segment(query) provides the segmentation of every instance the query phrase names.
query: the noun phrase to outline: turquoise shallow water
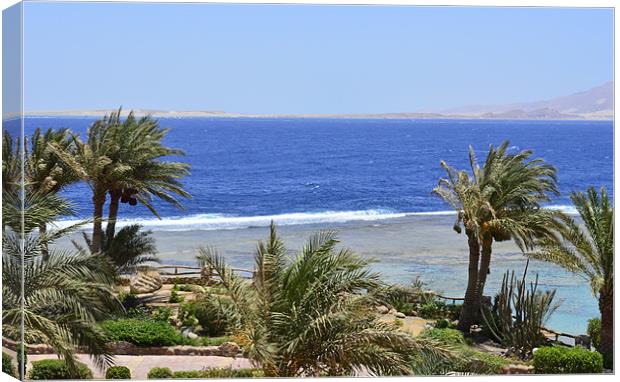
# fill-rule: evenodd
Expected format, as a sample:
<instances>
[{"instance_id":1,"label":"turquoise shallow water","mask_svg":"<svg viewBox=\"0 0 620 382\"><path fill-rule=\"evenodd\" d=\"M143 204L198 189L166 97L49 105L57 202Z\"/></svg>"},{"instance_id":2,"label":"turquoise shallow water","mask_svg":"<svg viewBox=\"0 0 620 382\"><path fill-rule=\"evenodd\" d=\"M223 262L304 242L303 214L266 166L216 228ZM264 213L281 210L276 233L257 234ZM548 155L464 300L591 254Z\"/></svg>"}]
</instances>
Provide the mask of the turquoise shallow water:
<instances>
[{"instance_id":1,"label":"turquoise shallow water","mask_svg":"<svg viewBox=\"0 0 620 382\"><path fill-rule=\"evenodd\" d=\"M308 236L320 229L332 229L338 232L341 245L351 248L361 255L376 260L371 266L381 273L387 282L408 284L418 276L432 289L449 296L462 297L466 286L468 256L466 239L452 230L453 216L408 216L399 218L370 221L354 221L342 223L328 223L280 226L278 229L292 256L300 249ZM266 238L268 234L268 227L255 227L244 229L165 231L155 229L154 233L162 262L166 264L194 264L198 246L214 246L222 252L231 264L243 268L253 268L253 255L257 242ZM548 323L549 328L575 334L585 333L588 319L598 315L598 308L586 281L552 264L532 261L528 274L531 281L539 274L539 289L557 288L557 297L562 303ZM506 270L514 270L520 275L526 263L525 257L511 243L495 243L491 271L485 291L487 295L493 295L499 287L503 274ZM66 240L57 244L64 247L72 245Z\"/></svg>"}]
</instances>

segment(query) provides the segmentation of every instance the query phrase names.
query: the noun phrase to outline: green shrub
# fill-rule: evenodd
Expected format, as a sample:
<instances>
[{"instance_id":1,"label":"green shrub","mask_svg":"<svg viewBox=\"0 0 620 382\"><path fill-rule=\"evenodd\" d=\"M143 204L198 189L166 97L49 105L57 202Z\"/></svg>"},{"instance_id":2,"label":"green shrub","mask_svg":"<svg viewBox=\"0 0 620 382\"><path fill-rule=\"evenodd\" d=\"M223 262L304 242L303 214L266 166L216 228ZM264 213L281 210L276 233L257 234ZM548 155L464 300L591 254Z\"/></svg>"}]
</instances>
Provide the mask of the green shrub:
<instances>
[{"instance_id":1,"label":"green shrub","mask_svg":"<svg viewBox=\"0 0 620 382\"><path fill-rule=\"evenodd\" d=\"M434 329L426 330L420 334L421 337L431 339L436 341L444 345L454 346L457 345L465 345L467 344L462 332L455 329L441 328L432 328Z\"/></svg>"},{"instance_id":2,"label":"green shrub","mask_svg":"<svg viewBox=\"0 0 620 382\"><path fill-rule=\"evenodd\" d=\"M193 287L190 285L184 284L182 284L178 286L178 291L191 292L193 291Z\"/></svg>"},{"instance_id":3,"label":"green shrub","mask_svg":"<svg viewBox=\"0 0 620 382\"><path fill-rule=\"evenodd\" d=\"M536 373L541 374L567 374L590 373L601 373L603 370L603 358L601 354L591 351L579 346L572 348L561 346L554 346L550 347L543 347L534 352L533 363Z\"/></svg>"},{"instance_id":4,"label":"green shrub","mask_svg":"<svg viewBox=\"0 0 620 382\"><path fill-rule=\"evenodd\" d=\"M131 374L129 368L128 368L124 366L112 366L106 370L105 378L108 379L131 379Z\"/></svg>"},{"instance_id":5,"label":"green shrub","mask_svg":"<svg viewBox=\"0 0 620 382\"><path fill-rule=\"evenodd\" d=\"M79 362L77 363L78 369L78 375L73 375L70 373L65 361L58 359L44 359L46 360L34 361L32 362L32 366L29 372L29 378L33 380L49 380L72 379L92 379L93 377L92 371L84 364Z\"/></svg>"},{"instance_id":6,"label":"green shrub","mask_svg":"<svg viewBox=\"0 0 620 382\"><path fill-rule=\"evenodd\" d=\"M149 379L163 379L172 378L173 373L172 372L170 368L164 367L156 367L151 369L150 369L147 375L148 380Z\"/></svg>"},{"instance_id":7,"label":"green shrub","mask_svg":"<svg viewBox=\"0 0 620 382\"><path fill-rule=\"evenodd\" d=\"M171 291L171 293L168 302L171 303L179 303L183 301L184 301L184 297L180 296L177 291L177 290L173 288Z\"/></svg>"},{"instance_id":8,"label":"green shrub","mask_svg":"<svg viewBox=\"0 0 620 382\"><path fill-rule=\"evenodd\" d=\"M8 354L4 352L2 352L2 372L14 377L16 377L16 372L15 365L14 365L12 357Z\"/></svg>"},{"instance_id":9,"label":"green shrub","mask_svg":"<svg viewBox=\"0 0 620 382\"><path fill-rule=\"evenodd\" d=\"M202 332L210 336L221 336L227 332L231 324L228 311L230 310L231 302L227 299L217 296L211 294L200 299L188 303L180 308L179 317L183 314L187 314L196 318L202 330Z\"/></svg>"},{"instance_id":10,"label":"green shrub","mask_svg":"<svg viewBox=\"0 0 620 382\"><path fill-rule=\"evenodd\" d=\"M600 344L601 328L601 322L600 318L593 318L588 321L587 333L589 337L590 336L592 344L596 349L598 349Z\"/></svg>"},{"instance_id":11,"label":"green shrub","mask_svg":"<svg viewBox=\"0 0 620 382\"><path fill-rule=\"evenodd\" d=\"M173 373L172 378L186 379L199 378L217 378L221 379L226 378L242 378L263 377L264 373L259 369L238 369L216 368L211 369L184 371L177 371Z\"/></svg>"},{"instance_id":12,"label":"green shrub","mask_svg":"<svg viewBox=\"0 0 620 382\"><path fill-rule=\"evenodd\" d=\"M450 323L445 319L438 319L435 324L435 328L439 329L443 329L448 328L448 327Z\"/></svg>"},{"instance_id":13,"label":"green shrub","mask_svg":"<svg viewBox=\"0 0 620 382\"><path fill-rule=\"evenodd\" d=\"M168 322L170 318L172 315L172 309L169 307L157 307L150 312L150 316L153 320L160 321Z\"/></svg>"},{"instance_id":14,"label":"green shrub","mask_svg":"<svg viewBox=\"0 0 620 382\"><path fill-rule=\"evenodd\" d=\"M108 337L110 341L124 341L132 343L139 346L170 346L182 343L182 338L175 328L167 322L161 321L147 321L136 319L119 319L117 320L110 320L102 322L101 326Z\"/></svg>"},{"instance_id":15,"label":"green shrub","mask_svg":"<svg viewBox=\"0 0 620 382\"><path fill-rule=\"evenodd\" d=\"M500 356L482 352L475 349L471 348L461 332L457 330L448 328L442 329L434 328L424 331L420 336L423 338L431 339L451 349L453 354L451 360L422 360L426 365L420 374L431 375L443 374L450 371L477 374L498 374L503 366L507 365L511 362L505 358Z\"/></svg>"}]
</instances>

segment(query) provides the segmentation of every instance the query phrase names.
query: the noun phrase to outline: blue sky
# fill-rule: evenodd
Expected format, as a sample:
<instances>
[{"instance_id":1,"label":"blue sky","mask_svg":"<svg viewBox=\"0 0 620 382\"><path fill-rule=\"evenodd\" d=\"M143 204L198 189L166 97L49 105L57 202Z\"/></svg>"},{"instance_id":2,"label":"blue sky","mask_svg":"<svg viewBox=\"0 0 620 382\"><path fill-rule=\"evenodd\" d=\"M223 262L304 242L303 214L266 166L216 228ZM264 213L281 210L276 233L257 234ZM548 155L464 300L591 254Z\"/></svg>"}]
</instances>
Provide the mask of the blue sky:
<instances>
[{"instance_id":1,"label":"blue sky","mask_svg":"<svg viewBox=\"0 0 620 382\"><path fill-rule=\"evenodd\" d=\"M371 113L439 110L465 104L484 104L539 100L583 90L610 80L613 76L613 13L611 9L405 7L401 6L336 6L191 4L45 3L31 2L24 7L25 111L124 107L172 110L216 110L247 113Z\"/></svg>"}]
</instances>

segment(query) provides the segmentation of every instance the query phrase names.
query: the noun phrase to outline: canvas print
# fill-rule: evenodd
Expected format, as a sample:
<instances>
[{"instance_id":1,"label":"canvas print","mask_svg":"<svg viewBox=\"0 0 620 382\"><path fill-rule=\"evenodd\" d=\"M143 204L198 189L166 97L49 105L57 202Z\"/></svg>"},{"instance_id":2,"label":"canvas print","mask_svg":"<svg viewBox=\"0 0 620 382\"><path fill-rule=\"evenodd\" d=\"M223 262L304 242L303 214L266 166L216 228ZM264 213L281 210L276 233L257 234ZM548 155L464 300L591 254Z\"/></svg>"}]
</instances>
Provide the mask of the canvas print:
<instances>
[{"instance_id":1,"label":"canvas print","mask_svg":"<svg viewBox=\"0 0 620 382\"><path fill-rule=\"evenodd\" d=\"M614 353L613 8L375 6L25 1L3 10L2 271L2 372L21 380L128 379L547 374L612 374Z\"/></svg>"}]
</instances>

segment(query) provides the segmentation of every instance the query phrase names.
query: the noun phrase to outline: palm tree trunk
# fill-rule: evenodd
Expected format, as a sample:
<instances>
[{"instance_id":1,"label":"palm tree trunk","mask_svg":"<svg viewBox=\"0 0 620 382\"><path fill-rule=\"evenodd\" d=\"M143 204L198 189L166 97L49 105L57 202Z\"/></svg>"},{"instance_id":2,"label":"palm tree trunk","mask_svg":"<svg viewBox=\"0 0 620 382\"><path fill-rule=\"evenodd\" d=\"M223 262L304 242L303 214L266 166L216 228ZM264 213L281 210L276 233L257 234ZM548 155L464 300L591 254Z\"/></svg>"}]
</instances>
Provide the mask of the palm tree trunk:
<instances>
[{"instance_id":1,"label":"palm tree trunk","mask_svg":"<svg viewBox=\"0 0 620 382\"><path fill-rule=\"evenodd\" d=\"M47 242L42 242L41 245L41 251L42 259L43 261L47 261L49 257L49 251L48 247ZM47 231L46 223L41 223L39 226L39 237L41 237L45 235Z\"/></svg>"},{"instance_id":2,"label":"palm tree trunk","mask_svg":"<svg viewBox=\"0 0 620 382\"><path fill-rule=\"evenodd\" d=\"M479 314L480 301L477 297L476 289L478 278L478 271L480 256L480 247L478 239L474 233L466 229L466 233L468 237L469 253L468 282L463 305L459 317L458 329L465 333L469 333L470 327L478 320Z\"/></svg>"},{"instance_id":3,"label":"palm tree trunk","mask_svg":"<svg viewBox=\"0 0 620 382\"><path fill-rule=\"evenodd\" d=\"M478 300L481 301L483 296L487 277L489 271L491 259L492 249L492 236L488 235L483 238L482 245L480 266L478 274L478 278L476 290Z\"/></svg>"},{"instance_id":4,"label":"palm tree trunk","mask_svg":"<svg viewBox=\"0 0 620 382\"><path fill-rule=\"evenodd\" d=\"M92 197L94 208L93 218L94 220L93 225L93 229L91 247L91 252L96 253L100 251L103 237L102 222L103 210L106 198L106 192L99 187L96 186Z\"/></svg>"},{"instance_id":5,"label":"palm tree trunk","mask_svg":"<svg viewBox=\"0 0 620 382\"><path fill-rule=\"evenodd\" d=\"M601 291L599 298L599 307L601 315L601 328L600 349L596 349L604 356L604 363L606 368L613 369L613 288L608 288L609 292Z\"/></svg>"},{"instance_id":6,"label":"palm tree trunk","mask_svg":"<svg viewBox=\"0 0 620 382\"><path fill-rule=\"evenodd\" d=\"M106 229L106 238L109 244L114 237L115 233L115 229L116 221L118 215L119 203L122 194L121 190L110 191L110 198L109 212L107 224Z\"/></svg>"}]
</instances>

